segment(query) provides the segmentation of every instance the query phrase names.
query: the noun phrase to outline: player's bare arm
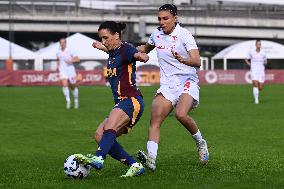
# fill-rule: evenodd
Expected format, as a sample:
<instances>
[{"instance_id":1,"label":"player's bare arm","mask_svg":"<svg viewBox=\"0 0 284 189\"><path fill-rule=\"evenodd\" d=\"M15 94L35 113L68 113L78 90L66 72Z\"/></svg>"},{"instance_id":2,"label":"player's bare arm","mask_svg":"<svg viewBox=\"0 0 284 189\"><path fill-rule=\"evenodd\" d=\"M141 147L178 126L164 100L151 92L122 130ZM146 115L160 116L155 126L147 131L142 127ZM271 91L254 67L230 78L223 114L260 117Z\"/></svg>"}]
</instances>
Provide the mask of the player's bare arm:
<instances>
[{"instance_id":1,"label":"player's bare arm","mask_svg":"<svg viewBox=\"0 0 284 189\"><path fill-rule=\"evenodd\" d=\"M245 63L250 66L250 61L247 59L245 59Z\"/></svg>"},{"instance_id":2,"label":"player's bare arm","mask_svg":"<svg viewBox=\"0 0 284 189\"><path fill-rule=\"evenodd\" d=\"M136 47L136 49L140 52L149 54L148 53L155 48L155 46L153 46L148 43L144 44L146 45L141 45Z\"/></svg>"},{"instance_id":3,"label":"player's bare arm","mask_svg":"<svg viewBox=\"0 0 284 189\"><path fill-rule=\"evenodd\" d=\"M173 56L180 62L187 65L195 67L199 67L201 66L201 62L199 52L197 49L193 49L189 51L190 57L191 58L185 58L181 56L181 55L176 52L172 51Z\"/></svg>"},{"instance_id":4,"label":"player's bare arm","mask_svg":"<svg viewBox=\"0 0 284 189\"><path fill-rule=\"evenodd\" d=\"M71 61L73 62L71 63L79 63L80 62L80 58L78 56L74 56L76 57L73 57Z\"/></svg>"},{"instance_id":5,"label":"player's bare arm","mask_svg":"<svg viewBox=\"0 0 284 189\"><path fill-rule=\"evenodd\" d=\"M71 60L66 61L66 63L71 64L75 63L79 63L80 62L80 58L77 56L75 56L71 58Z\"/></svg>"},{"instance_id":6,"label":"player's bare arm","mask_svg":"<svg viewBox=\"0 0 284 189\"><path fill-rule=\"evenodd\" d=\"M143 62L147 62L149 59L149 57L146 53L138 52L134 54L134 56L135 60Z\"/></svg>"},{"instance_id":7,"label":"player's bare arm","mask_svg":"<svg viewBox=\"0 0 284 189\"><path fill-rule=\"evenodd\" d=\"M264 65L268 64L267 63L267 59L264 60Z\"/></svg>"},{"instance_id":8,"label":"player's bare arm","mask_svg":"<svg viewBox=\"0 0 284 189\"><path fill-rule=\"evenodd\" d=\"M56 64L56 71L60 70L59 69L59 59L57 57Z\"/></svg>"},{"instance_id":9,"label":"player's bare arm","mask_svg":"<svg viewBox=\"0 0 284 189\"><path fill-rule=\"evenodd\" d=\"M108 53L108 51L106 47L100 42L99 41L95 41L95 43L94 41L92 45L95 49L96 48L105 52Z\"/></svg>"}]
</instances>

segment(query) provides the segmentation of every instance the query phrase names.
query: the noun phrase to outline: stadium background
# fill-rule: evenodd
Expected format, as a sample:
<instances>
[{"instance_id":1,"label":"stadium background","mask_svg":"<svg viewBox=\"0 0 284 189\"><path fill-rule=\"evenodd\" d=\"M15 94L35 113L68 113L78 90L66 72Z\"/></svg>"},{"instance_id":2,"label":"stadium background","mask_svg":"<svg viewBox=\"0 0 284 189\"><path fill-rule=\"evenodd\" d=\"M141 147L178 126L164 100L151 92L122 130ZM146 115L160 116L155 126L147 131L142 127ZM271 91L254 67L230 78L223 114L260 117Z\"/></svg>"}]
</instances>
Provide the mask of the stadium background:
<instances>
[{"instance_id":1,"label":"stadium background","mask_svg":"<svg viewBox=\"0 0 284 189\"><path fill-rule=\"evenodd\" d=\"M43 0L0 0L0 34L6 45L0 44L0 160L1 167L0 189L41 188L54 189L119 188L123 189L144 188L176 188L217 189L223 188L248 189L284 189L284 142L283 138L284 128L283 106L284 108L283 59L269 59L267 69L267 83L260 96L260 105L253 104L252 86L249 82L248 67L245 66L243 59L228 60L228 68L224 70L223 59L217 60L213 71L211 65L211 59L222 50L237 43L258 38L284 45L284 6L282 0L194 0L159 1L151 0L139 1ZM58 80L58 75L53 69L55 53L49 53L41 66L34 64L33 56L43 49L54 45L55 49L59 48L57 42L62 37L72 38L81 34L81 43L88 37L92 40L99 39L96 33L99 23L103 20L113 20L127 22L128 28L123 35L123 39L136 45L146 42L151 32L157 25L157 8L163 3L176 3L179 9L180 22L192 32L198 43L204 63L208 60L208 69L205 65L200 73L200 79L202 84L200 92L200 105L190 113L197 123L208 143L210 154L210 163L204 167L199 164L195 144L174 116L169 116L162 125L157 170L153 173L147 170L144 176L122 180L119 176L125 173L127 167L108 157L104 169L100 172L93 170L87 179L78 181L69 180L63 173L63 163L66 157L74 153L93 153L97 147L92 138L92 134L100 122L106 117L113 105L112 95L109 87L104 86L103 73L103 65L106 55L101 55L94 59L83 59L77 68L84 74L85 86L80 86L80 109L67 109ZM151 110L151 103L158 85L140 87L145 100L145 110L141 119L129 136L117 139L133 157L138 149L145 149ZM139 84L143 85L158 84L158 68L154 58L152 63L139 67ZM9 41L25 48L18 58L15 53L9 54L9 49L14 46ZM6 64L10 54L14 64ZM96 52L88 41L91 52ZM93 62L86 67L85 62Z\"/></svg>"},{"instance_id":2,"label":"stadium background","mask_svg":"<svg viewBox=\"0 0 284 189\"><path fill-rule=\"evenodd\" d=\"M97 30L101 20L113 20L127 23L127 28L123 35L123 40L138 45L146 42L150 34L157 26L156 12L158 7L163 3L175 3L179 10L180 23L194 35L199 46L203 64L202 70L211 70L211 72L201 70L200 74L204 80L201 79L201 84L207 83L251 83L247 72L249 68L244 62L242 57L226 60L226 67L223 59L216 59L212 65L212 57L225 48L235 44L249 40L260 39L278 43L284 50L284 3L279 0L270 1L262 0L226 0L222 1L208 0L194 0L142 1L108 1L86 0L52 0L48 1L36 0L5 0L0 0L0 37L8 40L9 46L1 51L7 53L0 58L0 85L58 85L58 75L54 74L55 64L55 55L48 55L38 64L40 53L44 49L48 49L52 44L56 44L61 37L70 37L78 32L92 40L98 40ZM83 80L82 85L104 85L103 70L107 57L99 54L95 57L82 58L81 64L76 65L78 70L82 70ZM159 71L156 60L152 60L153 64L141 66L138 70L138 84L143 85L157 84L159 79ZM284 55L277 58L269 59L269 63L266 67L268 71L266 77L267 83L283 83ZM15 57L12 43L19 45L34 53L31 57ZM76 46L90 46L91 42L85 43L78 41L68 46L76 51ZM2 70L11 70L11 69L20 71L8 72ZM43 72L33 72L32 70L43 70ZM98 52L94 50L91 54L95 55ZM13 67L11 65L10 56L13 61ZM59 48L57 44L54 48ZM229 71L219 71L224 69Z\"/></svg>"}]
</instances>

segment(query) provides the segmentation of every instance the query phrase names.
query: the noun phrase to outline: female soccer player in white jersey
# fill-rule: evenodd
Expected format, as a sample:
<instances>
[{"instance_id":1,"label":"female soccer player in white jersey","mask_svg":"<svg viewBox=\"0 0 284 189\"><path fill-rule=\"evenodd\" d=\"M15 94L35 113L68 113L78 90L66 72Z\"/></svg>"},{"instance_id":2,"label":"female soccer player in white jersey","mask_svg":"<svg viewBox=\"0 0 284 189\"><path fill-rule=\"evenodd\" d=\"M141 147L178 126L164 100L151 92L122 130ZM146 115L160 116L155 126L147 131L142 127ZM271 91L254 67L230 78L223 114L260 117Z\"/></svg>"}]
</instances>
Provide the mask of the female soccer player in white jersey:
<instances>
[{"instance_id":1,"label":"female soccer player in white jersey","mask_svg":"<svg viewBox=\"0 0 284 189\"><path fill-rule=\"evenodd\" d=\"M67 43L65 38L61 38L59 42L60 44L60 50L56 53L57 59L57 65L59 72L63 88L63 93L66 99L66 108L69 109L71 108L71 103L69 91L69 86L72 91L73 89L74 103L74 107L75 109L79 108L79 94L76 73L75 68L73 64L78 62L80 61L79 57L72 52L67 49L66 46Z\"/></svg>"},{"instance_id":2,"label":"female soccer player in white jersey","mask_svg":"<svg viewBox=\"0 0 284 189\"><path fill-rule=\"evenodd\" d=\"M261 42L260 40L256 40L256 48L249 52L247 59L245 59L245 62L250 66L252 85L253 83L253 93L255 101L255 105L259 103L259 92L263 89L265 78L265 66L263 65L267 64L267 60L265 52L262 50L261 49Z\"/></svg>"},{"instance_id":3,"label":"female soccer player in white jersey","mask_svg":"<svg viewBox=\"0 0 284 189\"><path fill-rule=\"evenodd\" d=\"M206 141L202 137L201 133L198 128L196 123L188 114L193 108L197 107L199 100L199 91L197 71L201 64L199 51L193 36L184 28L179 25L176 6L172 4L165 4L159 8L158 16L159 28L152 33L147 43L137 47L138 51L147 53L156 47L158 59L160 67L160 86L152 103L151 118L147 146L147 153L140 150L137 154L137 158L141 160L147 167L154 171L156 168L156 160L159 141L160 143L160 130L161 124L174 107L176 108L176 118L191 134L196 143L198 149L200 162L203 164L207 164L209 159L209 154Z\"/></svg>"}]
</instances>

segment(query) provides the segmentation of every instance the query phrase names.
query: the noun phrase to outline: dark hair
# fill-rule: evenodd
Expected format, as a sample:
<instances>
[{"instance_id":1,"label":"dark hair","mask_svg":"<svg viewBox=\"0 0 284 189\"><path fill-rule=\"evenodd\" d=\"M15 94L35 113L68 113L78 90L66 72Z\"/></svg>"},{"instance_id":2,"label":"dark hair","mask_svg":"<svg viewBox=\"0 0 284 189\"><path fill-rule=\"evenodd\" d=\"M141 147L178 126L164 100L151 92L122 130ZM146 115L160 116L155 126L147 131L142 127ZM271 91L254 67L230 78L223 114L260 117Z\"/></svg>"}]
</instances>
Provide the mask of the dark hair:
<instances>
[{"instance_id":1,"label":"dark hair","mask_svg":"<svg viewBox=\"0 0 284 189\"><path fill-rule=\"evenodd\" d=\"M102 23L101 23L98 30L99 32L101 29L105 29L109 30L110 33L114 35L115 33L119 33L119 37L121 37L121 31L125 29L126 28L126 24L124 23L119 23L112 21L106 21Z\"/></svg>"},{"instance_id":2,"label":"dark hair","mask_svg":"<svg viewBox=\"0 0 284 189\"><path fill-rule=\"evenodd\" d=\"M262 42L261 41L260 39L256 39L256 43L258 42Z\"/></svg>"},{"instance_id":3,"label":"dark hair","mask_svg":"<svg viewBox=\"0 0 284 189\"><path fill-rule=\"evenodd\" d=\"M159 11L168 11L174 16L178 15L177 14L177 7L173 4L166 4L162 5L159 9Z\"/></svg>"},{"instance_id":4,"label":"dark hair","mask_svg":"<svg viewBox=\"0 0 284 189\"><path fill-rule=\"evenodd\" d=\"M67 41L65 37L61 37L59 40L59 41L63 40Z\"/></svg>"}]
</instances>

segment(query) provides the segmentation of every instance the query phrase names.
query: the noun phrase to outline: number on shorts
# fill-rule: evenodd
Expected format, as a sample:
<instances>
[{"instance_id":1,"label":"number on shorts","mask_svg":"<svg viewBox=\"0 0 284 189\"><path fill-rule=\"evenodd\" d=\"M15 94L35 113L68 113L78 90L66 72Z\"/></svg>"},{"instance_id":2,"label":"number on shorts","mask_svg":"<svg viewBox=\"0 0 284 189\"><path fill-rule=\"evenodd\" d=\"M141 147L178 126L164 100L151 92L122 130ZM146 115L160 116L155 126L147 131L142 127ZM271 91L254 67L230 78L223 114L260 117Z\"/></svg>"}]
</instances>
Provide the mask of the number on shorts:
<instances>
[{"instance_id":1,"label":"number on shorts","mask_svg":"<svg viewBox=\"0 0 284 189\"><path fill-rule=\"evenodd\" d=\"M190 81L186 81L186 83L184 85L184 90L188 90L190 87Z\"/></svg>"}]
</instances>

